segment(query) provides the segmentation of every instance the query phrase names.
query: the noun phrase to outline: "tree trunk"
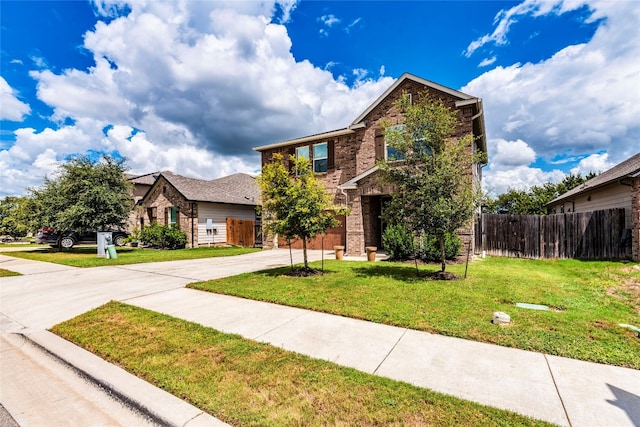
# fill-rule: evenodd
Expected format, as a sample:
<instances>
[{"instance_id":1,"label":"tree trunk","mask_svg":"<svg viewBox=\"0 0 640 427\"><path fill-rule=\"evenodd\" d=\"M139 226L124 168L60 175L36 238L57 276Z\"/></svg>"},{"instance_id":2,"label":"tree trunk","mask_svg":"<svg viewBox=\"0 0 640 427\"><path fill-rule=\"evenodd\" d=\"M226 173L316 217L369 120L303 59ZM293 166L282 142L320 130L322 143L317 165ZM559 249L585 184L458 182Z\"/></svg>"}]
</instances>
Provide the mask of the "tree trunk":
<instances>
[{"instance_id":1,"label":"tree trunk","mask_svg":"<svg viewBox=\"0 0 640 427\"><path fill-rule=\"evenodd\" d=\"M446 267L445 256L445 237L443 233L439 238L441 255L441 272L445 272Z\"/></svg>"},{"instance_id":2,"label":"tree trunk","mask_svg":"<svg viewBox=\"0 0 640 427\"><path fill-rule=\"evenodd\" d=\"M304 264L304 268L306 269L310 268L308 267L307 248L307 242L306 238L303 238L302 240L303 254Z\"/></svg>"}]
</instances>

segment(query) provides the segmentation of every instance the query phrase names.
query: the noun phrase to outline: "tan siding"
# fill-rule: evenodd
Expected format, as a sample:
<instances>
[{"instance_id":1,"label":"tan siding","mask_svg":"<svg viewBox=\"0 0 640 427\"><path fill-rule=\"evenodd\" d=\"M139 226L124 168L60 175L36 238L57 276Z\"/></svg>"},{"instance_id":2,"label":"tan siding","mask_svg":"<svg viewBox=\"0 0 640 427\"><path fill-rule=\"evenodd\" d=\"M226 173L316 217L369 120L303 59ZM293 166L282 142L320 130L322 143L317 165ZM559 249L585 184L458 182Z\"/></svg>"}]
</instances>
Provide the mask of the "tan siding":
<instances>
[{"instance_id":1,"label":"tan siding","mask_svg":"<svg viewBox=\"0 0 640 427\"><path fill-rule=\"evenodd\" d=\"M631 229L631 187L617 183L613 183L605 187L577 196L575 200L575 212L582 212L618 208L625 208L625 226ZM565 210L570 207L571 203L565 203Z\"/></svg>"},{"instance_id":2,"label":"tan siding","mask_svg":"<svg viewBox=\"0 0 640 427\"><path fill-rule=\"evenodd\" d=\"M199 245L218 244L223 244L227 242L226 219L231 218L253 220L255 219L255 209L251 206L231 205L227 204L205 203L201 202L199 206L198 231L198 241ZM207 234L206 225L207 218L213 219L213 226L217 233L213 234Z\"/></svg>"}]
</instances>

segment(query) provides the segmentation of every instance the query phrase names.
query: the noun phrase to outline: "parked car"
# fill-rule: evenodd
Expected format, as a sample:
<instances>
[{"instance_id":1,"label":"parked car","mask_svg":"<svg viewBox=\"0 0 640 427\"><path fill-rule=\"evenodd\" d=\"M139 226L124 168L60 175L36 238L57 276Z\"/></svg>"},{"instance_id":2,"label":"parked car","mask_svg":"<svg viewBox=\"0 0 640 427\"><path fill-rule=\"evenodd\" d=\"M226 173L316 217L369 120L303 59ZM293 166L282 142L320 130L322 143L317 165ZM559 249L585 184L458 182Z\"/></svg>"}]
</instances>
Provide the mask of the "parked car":
<instances>
[{"instance_id":1,"label":"parked car","mask_svg":"<svg viewBox=\"0 0 640 427\"><path fill-rule=\"evenodd\" d=\"M66 249L70 249L77 244L97 244L97 232L93 230L78 231L74 230L68 230L62 233L61 235L52 228L48 227L45 227L38 232L35 239L37 244L48 244L53 247L57 247L59 246ZM106 230L112 232L112 243L117 246L125 246L125 240L130 234L121 230Z\"/></svg>"}]
</instances>

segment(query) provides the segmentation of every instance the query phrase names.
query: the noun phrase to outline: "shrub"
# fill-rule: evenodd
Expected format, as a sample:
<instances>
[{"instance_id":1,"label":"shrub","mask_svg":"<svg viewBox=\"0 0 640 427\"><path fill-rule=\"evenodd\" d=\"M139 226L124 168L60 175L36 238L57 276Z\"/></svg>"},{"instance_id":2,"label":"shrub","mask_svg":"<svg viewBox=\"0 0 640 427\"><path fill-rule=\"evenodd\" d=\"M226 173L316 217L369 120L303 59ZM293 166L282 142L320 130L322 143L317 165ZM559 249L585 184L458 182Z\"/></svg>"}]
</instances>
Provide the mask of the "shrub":
<instances>
[{"instance_id":1,"label":"shrub","mask_svg":"<svg viewBox=\"0 0 640 427\"><path fill-rule=\"evenodd\" d=\"M182 232L176 225L160 225L156 223L152 223L152 224L142 228L140 235L140 240L153 247L164 249L178 249L186 247L187 238L186 233Z\"/></svg>"},{"instance_id":2,"label":"shrub","mask_svg":"<svg viewBox=\"0 0 640 427\"><path fill-rule=\"evenodd\" d=\"M436 236L425 234L421 238L418 253L418 257L425 262L437 262L441 261L439 241ZM445 259L455 259L459 254L462 244L457 234L453 233L445 233Z\"/></svg>"},{"instance_id":3,"label":"shrub","mask_svg":"<svg viewBox=\"0 0 640 427\"><path fill-rule=\"evenodd\" d=\"M414 236L408 229L399 224L387 226L382 237L383 245L392 260L402 261L411 259L415 256L414 243Z\"/></svg>"}]
</instances>

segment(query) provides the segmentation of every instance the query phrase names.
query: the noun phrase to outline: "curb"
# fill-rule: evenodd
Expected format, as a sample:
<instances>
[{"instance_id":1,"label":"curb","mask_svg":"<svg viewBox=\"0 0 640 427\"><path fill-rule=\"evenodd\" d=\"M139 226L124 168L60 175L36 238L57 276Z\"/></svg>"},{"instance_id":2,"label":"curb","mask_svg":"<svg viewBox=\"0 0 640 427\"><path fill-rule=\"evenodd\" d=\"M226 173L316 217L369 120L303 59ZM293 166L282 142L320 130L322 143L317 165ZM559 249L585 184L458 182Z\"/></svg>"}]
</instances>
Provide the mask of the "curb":
<instances>
[{"instance_id":1,"label":"curb","mask_svg":"<svg viewBox=\"0 0 640 427\"><path fill-rule=\"evenodd\" d=\"M115 398L142 415L163 426L172 427L220 427L229 425L206 413L196 407L104 360L93 354L46 330L31 332L23 332L17 333L33 344L71 368Z\"/></svg>"}]
</instances>

